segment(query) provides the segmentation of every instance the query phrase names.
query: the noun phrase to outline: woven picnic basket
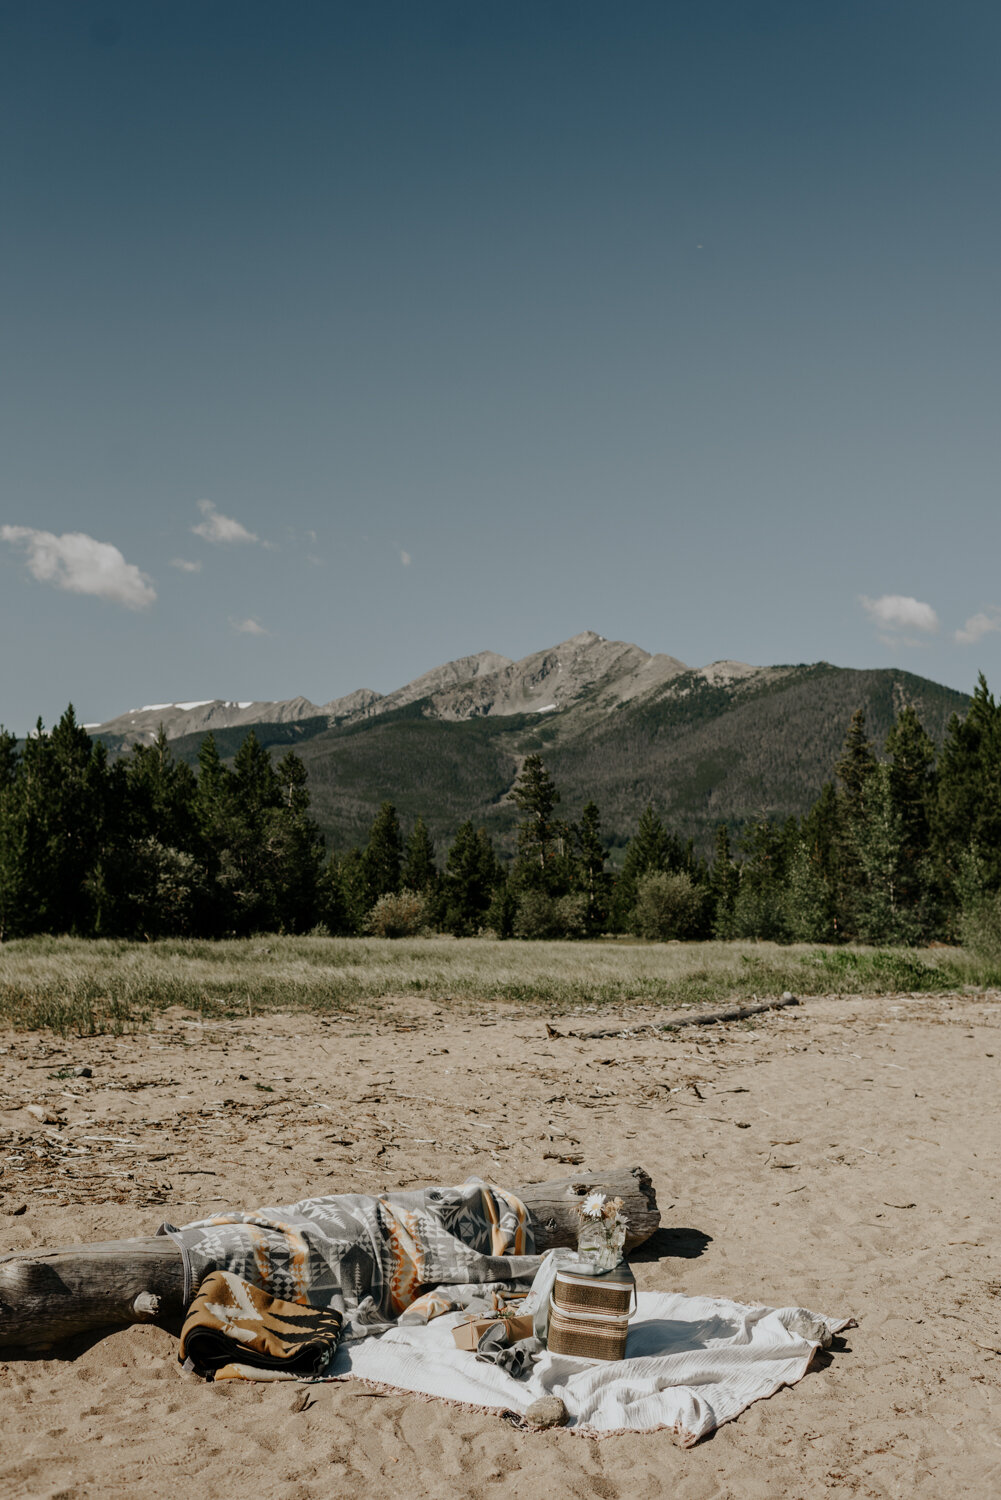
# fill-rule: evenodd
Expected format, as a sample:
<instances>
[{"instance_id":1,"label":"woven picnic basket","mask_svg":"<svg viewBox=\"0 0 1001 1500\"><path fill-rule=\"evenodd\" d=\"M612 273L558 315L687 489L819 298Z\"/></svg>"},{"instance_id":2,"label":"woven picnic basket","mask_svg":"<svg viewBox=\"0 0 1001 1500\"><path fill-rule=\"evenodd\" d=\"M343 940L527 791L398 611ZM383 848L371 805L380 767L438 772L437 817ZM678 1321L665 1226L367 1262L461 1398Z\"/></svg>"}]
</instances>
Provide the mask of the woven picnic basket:
<instances>
[{"instance_id":1,"label":"woven picnic basket","mask_svg":"<svg viewBox=\"0 0 1001 1500\"><path fill-rule=\"evenodd\" d=\"M629 1266L621 1262L615 1269L598 1276L582 1276L563 1270L557 1272L551 1295L547 1343L550 1352L581 1358L616 1361L624 1358L628 1326L635 1295L635 1280Z\"/></svg>"}]
</instances>

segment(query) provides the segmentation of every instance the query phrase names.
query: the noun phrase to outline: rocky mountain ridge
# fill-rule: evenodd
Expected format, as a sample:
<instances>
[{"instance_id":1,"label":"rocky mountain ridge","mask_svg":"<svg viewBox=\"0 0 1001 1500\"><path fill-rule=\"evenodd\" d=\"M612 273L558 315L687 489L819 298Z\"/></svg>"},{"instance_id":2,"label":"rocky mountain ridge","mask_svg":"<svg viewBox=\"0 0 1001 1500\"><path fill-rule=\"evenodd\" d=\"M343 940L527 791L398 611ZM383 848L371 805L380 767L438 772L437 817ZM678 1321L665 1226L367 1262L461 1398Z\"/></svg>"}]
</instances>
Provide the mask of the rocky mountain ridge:
<instances>
[{"instance_id":1,"label":"rocky mountain ridge","mask_svg":"<svg viewBox=\"0 0 1001 1500\"><path fill-rule=\"evenodd\" d=\"M672 655L650 653L633 644L610 640L587 630L561 643L515 661L488 650L438 666L386 695L363 688L319 706L301 695L287 700L240 702L220 699L144 705L88 729L121 745L152 741L162 726L169 739L260 724L288 724L311 720L330 728L362 722L420 702L426 717L450 721L560 711L596 692L598 705L608 710L654 692L691 669ZM695 676L710 683L738 681L765 670L726 660L695 671Z\"/></svg>"},{"instance_id":2,"label":"rocky mountain ridge","mask_svg":"<svg viewBox=\"0 0 1001 1500\"><path fill-rule=\"evenodd\" d=\"M222 758L233 758L249 729L275 758L294 747L307 769L313 814L334 850L362 842L382 801L393 800L406 826L422 815L443 850L467 817L490 831L509 852L518 814L510 795L526 753L541 752L562 791L562 815L574 819L589 798L599 803L608 842L621 849L648 802L658 807L673 830L707 852L720 822L727 822L735 839L747 822L805 812L830 777L852 712L861 706L878 749L903 704L913 704L932 738L941 745L952 713L964 714L968 701L961 693L895 668L854 670L823 663L762 667L727 660L693 670L675 658L587 632L515 662L491 652L458 658L385 695L363 689L320 706L302 697L279 702L151 704L91 729L114 755L153 738L162 722L179 758L196 765L204 733L212 729Z\"/></svg>"}]
</instances>

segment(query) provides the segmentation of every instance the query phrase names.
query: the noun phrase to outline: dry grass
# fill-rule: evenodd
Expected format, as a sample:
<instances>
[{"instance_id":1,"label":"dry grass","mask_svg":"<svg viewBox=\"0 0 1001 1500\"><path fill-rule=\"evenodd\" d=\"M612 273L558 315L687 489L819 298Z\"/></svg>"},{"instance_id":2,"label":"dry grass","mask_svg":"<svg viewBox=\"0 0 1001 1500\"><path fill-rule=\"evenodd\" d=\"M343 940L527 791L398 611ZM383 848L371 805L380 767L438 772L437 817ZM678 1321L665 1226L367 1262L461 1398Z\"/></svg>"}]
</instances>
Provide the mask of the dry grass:
<instances>
[{"instance_id":1,"label":"dry grass","mask_svg":"<svg viewBox=\"0 0 1001 1500\"><path fill-rule=\"evenodd\" d=\"M628 942L526 942L438 938L404 940L261 937L250 940L131 942L39 937L0 946L0 1019L22 1029L42 1027L87 1034L141 1027L156 1012L175 1005L209 1019L269 1009L405 1013L408 996L457 1008L504 1002L552 1013L574 1009L647 1004L677 1006L777 996L787 989L799 994L945 990L998 983L998 971L960 950L832 948L748 943L643 944Z\"/></svg>"}]
</instances>

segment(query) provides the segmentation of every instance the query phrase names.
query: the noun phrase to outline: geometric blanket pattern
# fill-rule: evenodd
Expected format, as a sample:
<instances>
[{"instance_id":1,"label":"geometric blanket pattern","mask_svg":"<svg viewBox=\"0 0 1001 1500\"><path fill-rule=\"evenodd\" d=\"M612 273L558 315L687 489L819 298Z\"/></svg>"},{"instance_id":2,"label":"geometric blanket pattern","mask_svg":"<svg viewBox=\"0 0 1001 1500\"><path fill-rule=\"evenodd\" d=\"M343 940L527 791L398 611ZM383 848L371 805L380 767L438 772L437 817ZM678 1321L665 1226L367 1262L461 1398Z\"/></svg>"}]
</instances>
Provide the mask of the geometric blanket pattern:
<instances>
[{"instance_id":1,"label":"geometric blanket pattern","mask_svg":"<svg viewBox=\"0 0 1001 1500\"><path fill-rule=\"evenodd\" d=\"M199 1374L221 1376L234 1361L262 1370L283 1370L295 1376L316 1376L329 1364L340 1338L342 1319L334 1309L315 1309L284 1301L226 1271L215 1271L203 1280L182 1327L178 1357L182 1365L189 1360Z\"/></svg>"},{"instance_id":2,"label":"geometric blanket pattern","mask_svg":"<svg viewBox=\"0 0 1001 1500\"><path fill-rule=\"evenodd\" d=\"M292 1205L218 1214L180 1228L165 1223L161 1228L181 1249L185 1272L184 1306L211 1273L222 1270L286 1303L333 1310L342 1316L346 1336L355 1337L386 1328L404 1315L407 1322L425 1322L438 1313L465 1306L519 1282L529 1284L539 1266L527 1210L516 1195L472 1177L461 1185L378 1195L350 1194L309 1198Z\"/></svg>"}]
</instances>

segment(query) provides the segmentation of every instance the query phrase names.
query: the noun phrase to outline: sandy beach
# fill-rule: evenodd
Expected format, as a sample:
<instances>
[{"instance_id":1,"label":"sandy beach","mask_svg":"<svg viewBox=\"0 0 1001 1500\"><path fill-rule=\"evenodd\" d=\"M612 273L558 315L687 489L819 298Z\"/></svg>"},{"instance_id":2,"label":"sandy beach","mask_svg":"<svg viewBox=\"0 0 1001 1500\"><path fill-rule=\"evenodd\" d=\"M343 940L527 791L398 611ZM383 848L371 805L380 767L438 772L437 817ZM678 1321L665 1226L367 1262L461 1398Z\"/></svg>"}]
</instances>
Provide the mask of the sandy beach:
<instances>
[{"instance_id":1,"label":"sandy beach","mask_svg":"<svg viewBox=\"0 0 1001 1500\"><path fill-rule=\"evenodd\" d=\"M742 1023L590 1040L567 1032L650 1023L656 1010L555 1016L549 1038L543 1014L516 1008L458 1015L389 998L381 1017L275 1015L202 1025L192 1013L166 1012L144 1034L64 1040L48 1032L0 1036L0 1250L151 1234L164 1219L181 1224L221 1208L293 1201L309 1192L370 1191L483 1175L506 1186L614 1164L642 1164L656 1185L664 1228L634 1259L639 1286L810 1308L859 1321L832 1355L821 1356L801 1383L753 1407L693 1450L681 1450L668 1431L603 1439L516 1431L502 1419L346 1382L312 1388L309 1408L295 1412L292 1385L205 1384L178 1377L174 1334L152 1325L123 1330L31 1357L1 1359L0 1495L7 1497L175 1496L187 1488L227 1500L249 1494L293 1500L362 1495L613 1497L666 1494L689 1500L829 1496L985 1496L1001 1492L1001 1263L999 1257L1001 995L819 998Z\"/></svg>"}]
</instances>

